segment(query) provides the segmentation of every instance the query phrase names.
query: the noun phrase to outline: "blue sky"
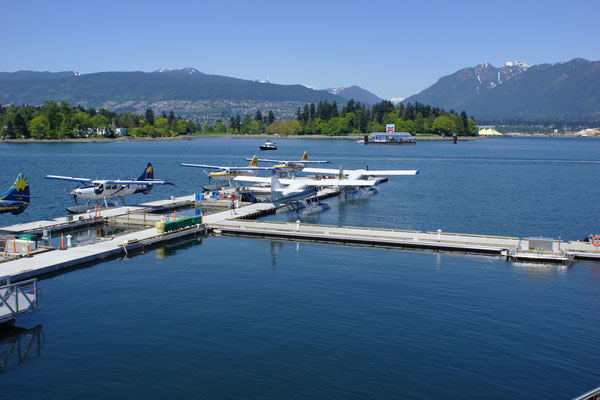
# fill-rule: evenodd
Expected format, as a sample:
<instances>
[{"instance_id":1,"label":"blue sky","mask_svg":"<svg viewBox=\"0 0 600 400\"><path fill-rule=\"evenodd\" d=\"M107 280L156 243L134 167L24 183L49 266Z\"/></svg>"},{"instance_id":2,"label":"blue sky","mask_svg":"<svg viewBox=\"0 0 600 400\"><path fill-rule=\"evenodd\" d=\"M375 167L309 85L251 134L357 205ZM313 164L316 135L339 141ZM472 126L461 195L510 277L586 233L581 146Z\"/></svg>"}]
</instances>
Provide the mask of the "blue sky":
<instances>
[{"instance_id":1,"label":"blue sky","mask_svg":"<svg viewBox=\"0 0 600 400\"><path fill-rule=\"evenodd\" d=\"M576 57L600 61L600 2L596 0L574 0L566 2L530 1L384 1L269 1L113 1L92 2L59 0L47 1L5 1L2 8L0 71L35 70L59 71L74 70L83 73L106 71L152 71L163 67L180 68L191 66L206 73L249 79L267 79L274 83L314 85L318 88L358 85L384 98L403 97L418 93L444 76L463 68L487 61L496 66L515 60L533 64L567 61Z\"/></svg>"}]
</instances>

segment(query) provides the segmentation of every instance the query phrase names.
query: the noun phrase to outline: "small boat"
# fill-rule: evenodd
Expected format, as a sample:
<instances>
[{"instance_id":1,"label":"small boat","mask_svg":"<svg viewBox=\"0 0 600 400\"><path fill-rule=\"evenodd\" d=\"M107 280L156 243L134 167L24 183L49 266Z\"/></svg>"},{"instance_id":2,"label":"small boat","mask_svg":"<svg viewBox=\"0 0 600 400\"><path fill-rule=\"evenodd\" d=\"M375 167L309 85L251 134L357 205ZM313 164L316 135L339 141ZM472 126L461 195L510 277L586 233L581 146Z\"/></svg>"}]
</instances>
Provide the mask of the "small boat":
<instances>
[{"instance_id":1,"label":"small boat","mask_svg":"<svg viewBox=\"0 0 600 400\"><path fill-rule=\"evenodd\" d=\"M260 150L277 150L277 147L275 142L270 140L267 140L264 144L259 146Z\"/></svg>"}]
</instances>

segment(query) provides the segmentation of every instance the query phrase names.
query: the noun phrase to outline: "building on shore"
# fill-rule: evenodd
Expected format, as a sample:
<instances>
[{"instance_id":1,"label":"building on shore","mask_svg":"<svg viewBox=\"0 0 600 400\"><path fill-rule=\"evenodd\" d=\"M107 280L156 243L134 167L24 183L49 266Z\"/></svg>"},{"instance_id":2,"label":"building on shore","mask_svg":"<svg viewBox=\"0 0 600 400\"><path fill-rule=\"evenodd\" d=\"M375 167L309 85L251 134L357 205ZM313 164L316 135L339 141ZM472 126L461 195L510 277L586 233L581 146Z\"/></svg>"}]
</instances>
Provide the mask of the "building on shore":
<instances>
[{"instance_id":1,"label":"building on shore","mask_svg":"<svg viewBox=\"0 0 600 400\"><path fill-rule=\"evenodd\" d=\"M479 129L479 130L478 134L481 136L503 136L503 134L499 132L492 128L488 127L486 128Z\"/></svg>"}]
</instances>

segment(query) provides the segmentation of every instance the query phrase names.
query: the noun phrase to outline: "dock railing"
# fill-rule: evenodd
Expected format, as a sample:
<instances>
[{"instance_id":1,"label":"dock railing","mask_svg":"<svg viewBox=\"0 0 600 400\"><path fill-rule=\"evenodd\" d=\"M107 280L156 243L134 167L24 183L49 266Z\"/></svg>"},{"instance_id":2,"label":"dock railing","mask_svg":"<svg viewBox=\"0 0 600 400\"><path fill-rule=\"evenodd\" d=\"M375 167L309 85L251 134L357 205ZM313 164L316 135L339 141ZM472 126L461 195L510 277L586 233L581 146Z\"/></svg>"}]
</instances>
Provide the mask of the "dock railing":
<instances>
[{"instance_id":1,"label":"dock railing","mask_svg":"<svg viewBox=\"0 0 600 400\"><path fill-rule=\"evenodd\" d=\"M592 390L584 394L573 399L574 400L596 400L600 399L600 387L597 388Z\"/></svg>"},{"instance_id":2,"label":"dock railing","mask_svg":"<svg viewBox=\"0 0 600 400\"><path fill-rule=\"evenodd\" d=\"M0 323L9 322L19 316L33 311L37 308L39 292L37 285L37 279L32 279L16 283L11 283L10 277L0 277Z\"/></svg>"}]
</instances>

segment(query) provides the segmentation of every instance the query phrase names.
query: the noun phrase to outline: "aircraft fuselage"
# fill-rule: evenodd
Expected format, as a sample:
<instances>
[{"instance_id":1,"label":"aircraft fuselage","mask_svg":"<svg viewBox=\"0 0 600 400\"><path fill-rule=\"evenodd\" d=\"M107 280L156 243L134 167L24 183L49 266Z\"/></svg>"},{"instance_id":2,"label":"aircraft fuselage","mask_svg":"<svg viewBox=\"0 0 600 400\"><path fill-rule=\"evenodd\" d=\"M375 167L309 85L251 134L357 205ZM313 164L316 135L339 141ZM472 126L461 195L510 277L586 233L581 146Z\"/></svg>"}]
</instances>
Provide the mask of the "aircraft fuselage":
<instances>
[{"instance_id":1,"label":"aircraft fuselage","mask_svg":"<svg viewBox=\"0 0 600 400\"><path fill-rule=\"evenodd\" d=\"M126 185L101 183L101 184L74 189L70 194L79 198L90 201L96 201L121 197L138 193L148 194L153 187L150 185L142 185L134 184Z\"/></svg>"},{"instance_id":2,"label":"aircraft fuselage","mask_svg":"<svg viewBox=\"0 0 600 400\"><path fill-rule=\"evenodd\" d=\"M208 173L212 180L219 181L229 181L233 179L238 176L256 176L258 171L248 170L238 170L234 171L221 171Z\"/></svg>"}]
</instances>

